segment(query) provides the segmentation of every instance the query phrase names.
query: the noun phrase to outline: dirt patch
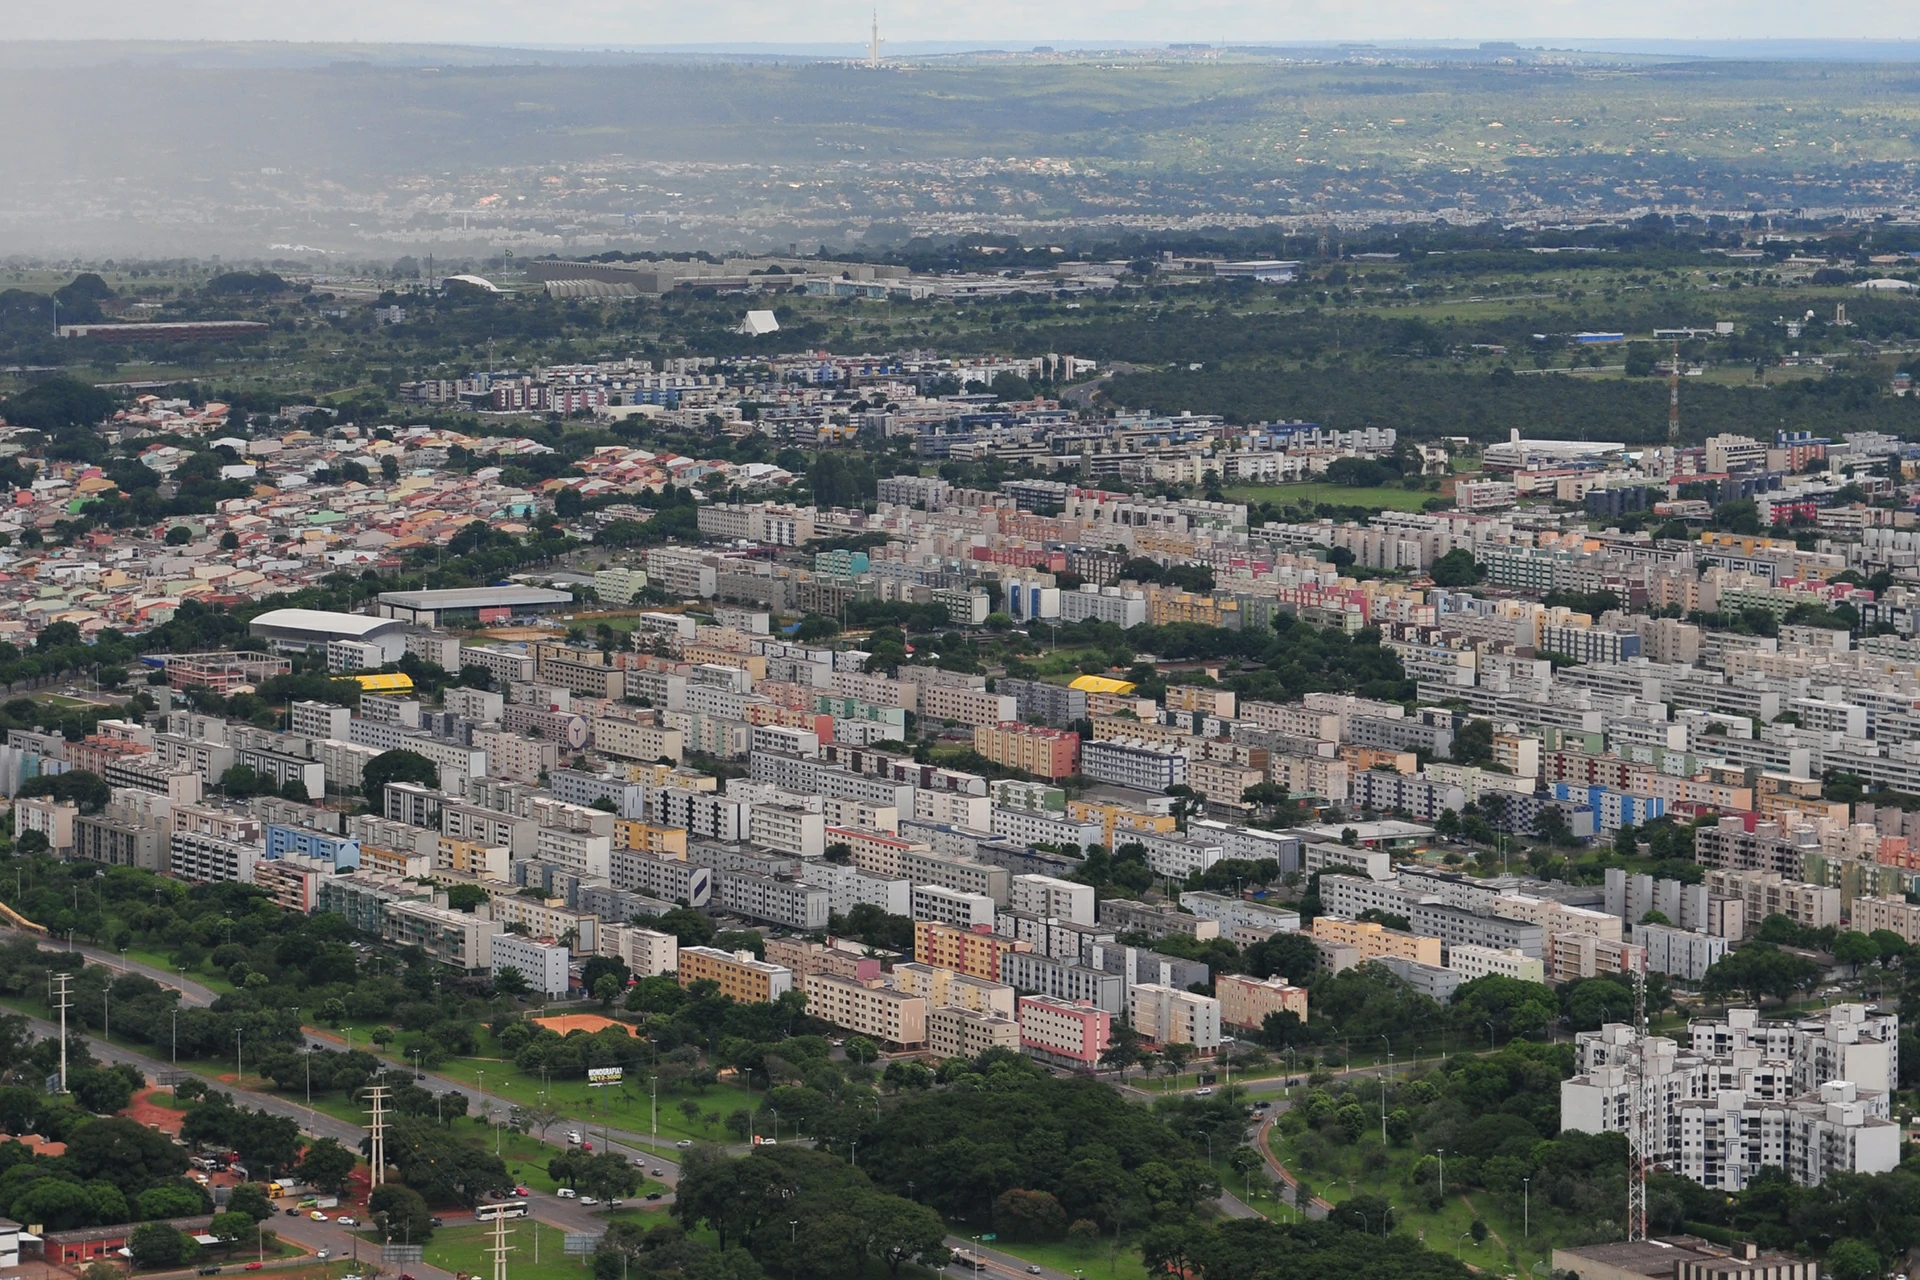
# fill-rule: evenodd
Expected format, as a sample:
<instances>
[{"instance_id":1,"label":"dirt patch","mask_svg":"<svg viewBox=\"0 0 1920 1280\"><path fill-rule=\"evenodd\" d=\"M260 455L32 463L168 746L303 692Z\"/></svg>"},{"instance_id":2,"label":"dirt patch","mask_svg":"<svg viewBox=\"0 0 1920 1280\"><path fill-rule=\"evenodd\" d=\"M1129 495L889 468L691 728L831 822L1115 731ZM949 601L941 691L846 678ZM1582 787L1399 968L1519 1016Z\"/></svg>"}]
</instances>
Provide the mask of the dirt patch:
<instances>
[{"instance_id":1,"label":"dirt patch","mask_svg":"<svg viewBox=\"0 0 1920 1280\"><path fill-rule=\"evenodd\" d=\"M153 1095L164 1091L150 1087L135 1093L128 1107L122 1110L122 1114L144 1126L162 1131L177 1138L185 1113L160 1105L153 1101Z\"/></svg>"},{"instance_id":2,"label":"dirt patch","mask_svg":"<svg viewBox=\"0 0 1920 1280\"><path fill-rule=\"evenodd\" d=\"M620 1029L630 1035L637 1035L637 1028L633 1025L598 1015L586 1014L565 1014L533 1019L537 1025L550 1029L564 1036L574 1031L593 1033L612 1027Z\"/></svg>"}]
</instances>

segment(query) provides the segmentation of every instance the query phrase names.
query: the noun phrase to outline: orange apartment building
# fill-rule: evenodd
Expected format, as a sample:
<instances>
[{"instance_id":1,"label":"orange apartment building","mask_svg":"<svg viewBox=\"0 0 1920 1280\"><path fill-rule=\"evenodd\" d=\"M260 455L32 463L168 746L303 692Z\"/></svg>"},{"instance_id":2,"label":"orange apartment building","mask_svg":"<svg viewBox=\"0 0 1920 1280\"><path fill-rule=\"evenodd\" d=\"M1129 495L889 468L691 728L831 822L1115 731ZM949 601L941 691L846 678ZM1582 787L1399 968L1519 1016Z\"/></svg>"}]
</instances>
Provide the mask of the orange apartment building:
<instances>
[{"instance_id":1,"label":"orange apartment building","mask_svg":"<svg viewBox=\"0 0 1920 1280\"><path fill-rule=\"evenodd\" d=\"M935 966L996 982L1000 981L1001 957L1007 953L1032 951L1031 943L994 934L984 926L965 929L932 921L920 920L914 922L914 958L916 963Z\"/></svg>"},{"instance_id":2,"label":"orange apartment building","mask_svg":"<svg viewBox=\"0 0 1920 1280\"><path fill-rule=\"evenodd\" d=\"M974 727L974 750L1001 767L1022 770L1035 777L1051 780L1072 777L1078 772L1080 740L1078 733L1014 721Z\"/></svg>"}]
</instances>

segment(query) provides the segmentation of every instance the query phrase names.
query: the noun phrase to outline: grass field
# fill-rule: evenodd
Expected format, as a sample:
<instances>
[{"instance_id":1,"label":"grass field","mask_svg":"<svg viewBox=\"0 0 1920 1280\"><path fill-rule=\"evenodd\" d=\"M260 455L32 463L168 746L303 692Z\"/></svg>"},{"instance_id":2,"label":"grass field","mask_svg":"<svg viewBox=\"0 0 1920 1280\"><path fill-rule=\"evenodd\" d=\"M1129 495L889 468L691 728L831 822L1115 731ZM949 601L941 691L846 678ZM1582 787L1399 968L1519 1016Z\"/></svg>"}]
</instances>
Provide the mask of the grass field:
<instances>
[{"instance_id":1,"label":"grass field","mask_svg":"<svg viewBox=\"0 0 1920 1280\"><path fill-rule=\"evenodd\" d=\"M985 1243L985 1248L1013 1256L1069 1275L1080 1274L1087 1280L1146 1280L1146 1273L1137 1244L1131 1236L1124 1238L1117 1252L1114 1241L1109 1235L1087 1250L1067 1242L1008 1242L1004 1238ZM972 1241L971 1233L966 1232L963 1226L954 1228L954 1235Z\"/></svg>"},{"instance_id":2,"label":"grass field","mask_svg":"<svg viewBox=\"0 0 1920 1280\"><path fill-rule=\"evenodd\" d=\"M563 1252L564 1234L559 1228L535 1223L530 1217L508 1222L507 1242L512 1251L507 1256L509 1272L517 1280L575 1280L592 1272L590 1257L569 1257ZM492 1275L493 1258L488 1252L494 1233L489 1223L438 1229L424 1251L425 1262L449 1272L488 1276ZM535 1262L536 1230L539 1261Z\"/></svg>"},{"instance_id":3,"label":"grass field","mask_svg":"<svg viewBox=\"0 0 1920 1280\"><path fill-rule=\"evenodd\" d=\"M1276 1128L1271 1135L1275 1154L1314 1195L1336 1204L1359 1194L1377 1194L1394 1207L1394 1231L1415 1235L1440 1252L1453 1252L1470 1265L1495 1275L1523 1275L1537 1262L1549 1262L1554 1242L1573 1243L1574 1225L1562 1219L1544 1201L1533 1203L1529 1235L1524 1205L1517 1199L1511 1204L1486 1192L1449 1190L1439 1209L1428 1209L1424 1198L1416 1198L1410 1171L1423 1154L1403 1148L1389 1148L1387 1168L1375 1174L1363 1171L1359 1145L1339 1148L1338 1163L1303 1174L1285 1137ZM1484 1221L1491 1234L1477 1246L1469 1235L1474 1220Z\"/></svg>"},{"instance_id":4,"label":"grass field","mask_svg":"<svg viewBox=\"0 0 1920 1280\"><path fill-rule=\"evenodd\" d=\"M1424 490L1406 490L1395 485L1372 488L1357 488L1322 482L1277 485L1256 485L1231 487L1223 490L1230 501L1250 504L1265 501L1278 505L1312 503L1410 511L1422 511L1426 501L1440 495Z\"/></svg>"}]
</instances>

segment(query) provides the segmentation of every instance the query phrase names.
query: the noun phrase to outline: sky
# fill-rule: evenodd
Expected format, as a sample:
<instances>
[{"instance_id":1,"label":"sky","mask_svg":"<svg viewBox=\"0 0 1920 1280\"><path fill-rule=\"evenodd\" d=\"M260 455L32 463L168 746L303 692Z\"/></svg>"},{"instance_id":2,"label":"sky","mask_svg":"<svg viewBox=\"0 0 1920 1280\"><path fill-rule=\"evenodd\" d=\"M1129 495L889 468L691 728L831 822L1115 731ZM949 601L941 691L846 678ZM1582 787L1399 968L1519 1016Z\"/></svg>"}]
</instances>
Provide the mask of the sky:
<instances>
[{"instance_id":1,"label":"sky","mask_svg":"<svg viewBox=\"0 0 1920 1280\"><path fill-rule=\"evenodd\" d=\"M1013 46L1059 40L1266 42L1438 39L1515 40L1572 46L1581 39L1882 38L1912 32L1920 15L1920 0L1697 0L1678 6L1663 0L1118 0L968 0L891 0L880 5L881 34L900 42L957 41ZM0 0L0 29L11 39L157 39L471 43L603 46L865 41L872 7L864 0L453 0L4 0Z\"/></svg>"}]
</instances>

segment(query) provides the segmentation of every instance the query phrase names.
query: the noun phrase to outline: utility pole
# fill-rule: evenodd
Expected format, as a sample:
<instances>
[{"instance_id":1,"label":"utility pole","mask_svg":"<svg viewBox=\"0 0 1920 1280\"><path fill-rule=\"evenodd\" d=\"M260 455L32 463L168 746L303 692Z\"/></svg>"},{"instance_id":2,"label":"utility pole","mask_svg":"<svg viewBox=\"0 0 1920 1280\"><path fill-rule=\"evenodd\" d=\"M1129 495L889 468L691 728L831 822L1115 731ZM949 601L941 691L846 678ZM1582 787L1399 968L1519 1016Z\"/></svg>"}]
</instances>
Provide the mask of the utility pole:
<instances>
[{"instance_id":1,"label":"utility pole","mask_svg":"<svg viewBox=\"0 0 1920 1280\"><path fill-rule=\"evenodd\" d=\"M384 1105L388 1092L385 1086L375 1086L368 1089L367 1093L371 1104L369 1134L370 1187L382 1186L384 1169L385 1110Z\"/></svg>"},{"instance_id":2,"label":"utility pole","mask_svg":"<svg viewBox=\"0 0 1920 1280\"><path fill-rule=\"evenodd\" d=\"M494 1259L493 1280L507 1280L507 1257L510 1247L507 1243L506 1228L506 1217L504 1213L495 1218L493 1242L488 1251ZM536 1223L535 1227L536 1241L538 1228Z\"/></svg>"},{"instance_id":3,"label":"utility pole","mask_svg":"<svg viewBox=\"0 0 1920 1280\"><path fill-rule=\"evenodd\" d=\"M59 1088L61 1093L66 1093L68 1088L67 1035L67 1010L70 1006L69 989L71 975L64 972L56 972L51 976L55 986L55 1006L60 1012L60 1041Z\"/></svg>"}]
</instances>

